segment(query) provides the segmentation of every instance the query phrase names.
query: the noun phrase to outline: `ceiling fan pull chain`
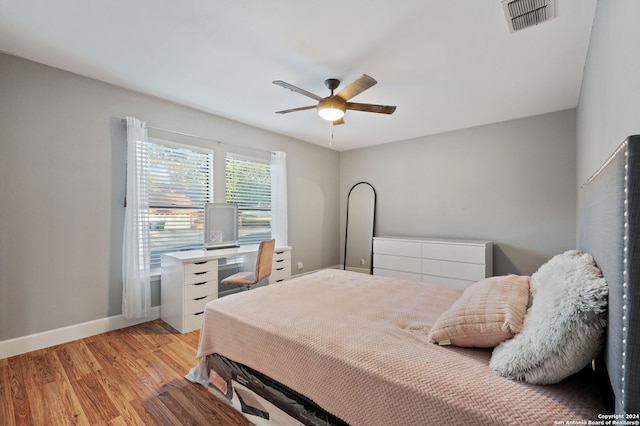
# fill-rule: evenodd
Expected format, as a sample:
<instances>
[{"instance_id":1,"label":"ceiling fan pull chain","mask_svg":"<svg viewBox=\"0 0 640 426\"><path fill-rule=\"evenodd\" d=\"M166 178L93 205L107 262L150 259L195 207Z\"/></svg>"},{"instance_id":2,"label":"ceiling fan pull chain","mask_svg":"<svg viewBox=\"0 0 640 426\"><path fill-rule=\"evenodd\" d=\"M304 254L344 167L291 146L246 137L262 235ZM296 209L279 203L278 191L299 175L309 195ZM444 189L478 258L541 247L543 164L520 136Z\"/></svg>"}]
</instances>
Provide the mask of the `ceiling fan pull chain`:
<instances>
[{"instance_id":1,"label":"ceiling fan pull chain","mask_svg":"<svg viewBox=\"0 0 640 426\"><path fill-rule=\"evenodd\" d=\"M333 121L328 122L330 123L329 129L330 131L329 147L332 147L333 137L333 130L334 124L333 126Z\"/></svg>"}]
</instances>

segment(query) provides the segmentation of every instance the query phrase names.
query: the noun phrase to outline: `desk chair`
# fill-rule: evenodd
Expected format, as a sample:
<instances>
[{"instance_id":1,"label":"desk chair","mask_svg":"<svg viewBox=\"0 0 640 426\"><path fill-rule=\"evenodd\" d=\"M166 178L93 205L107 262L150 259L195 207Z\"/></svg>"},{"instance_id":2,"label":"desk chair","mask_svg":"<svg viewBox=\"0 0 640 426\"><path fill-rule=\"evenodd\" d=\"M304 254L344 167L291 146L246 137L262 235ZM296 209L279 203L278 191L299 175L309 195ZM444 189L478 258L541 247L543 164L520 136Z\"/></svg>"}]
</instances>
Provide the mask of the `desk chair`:
<instances>
[{"instance_id":1,"label":"desk chair","mask_svg":"<svg viewBox=\"0 0 640 426\"><path fill-rule=\"evenodd\" d=\"M245 290L249 290L255 284L270 275L272 270L272 263L275 245L275 239L262 241L260 244L257 255L255 270L254 272L239 272L228 277L221 281L221 284L232 284L244 286Z\"/></svg>"}]
</instances>

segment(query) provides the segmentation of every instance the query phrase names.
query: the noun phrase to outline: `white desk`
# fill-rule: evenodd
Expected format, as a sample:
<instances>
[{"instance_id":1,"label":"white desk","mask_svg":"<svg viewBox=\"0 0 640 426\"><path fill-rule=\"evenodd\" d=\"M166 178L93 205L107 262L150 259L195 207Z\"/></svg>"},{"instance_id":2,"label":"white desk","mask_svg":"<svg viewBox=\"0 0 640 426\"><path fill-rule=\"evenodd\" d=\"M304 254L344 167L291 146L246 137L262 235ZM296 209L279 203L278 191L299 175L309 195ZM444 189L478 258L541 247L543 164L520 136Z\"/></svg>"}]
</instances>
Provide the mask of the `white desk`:
<instances>
[{"instance_id":1,"label":"white desk","mask_svg":"<svg viewBox=\"0 0 640 426\"><path fill-rule=\"evenodd\" d=\"M193 250L167 253L161 256L162 273L161 282L161 318L182 333L188 332L200 328L205 304L218 297L218 272L219 260L224 259L255 255L258 251L258 245L251 245L232 248L207 250ZM276 247L274 252L272 273L268 280L270 284L291 278L291 247Z\"/></svg>"}]
</instances>

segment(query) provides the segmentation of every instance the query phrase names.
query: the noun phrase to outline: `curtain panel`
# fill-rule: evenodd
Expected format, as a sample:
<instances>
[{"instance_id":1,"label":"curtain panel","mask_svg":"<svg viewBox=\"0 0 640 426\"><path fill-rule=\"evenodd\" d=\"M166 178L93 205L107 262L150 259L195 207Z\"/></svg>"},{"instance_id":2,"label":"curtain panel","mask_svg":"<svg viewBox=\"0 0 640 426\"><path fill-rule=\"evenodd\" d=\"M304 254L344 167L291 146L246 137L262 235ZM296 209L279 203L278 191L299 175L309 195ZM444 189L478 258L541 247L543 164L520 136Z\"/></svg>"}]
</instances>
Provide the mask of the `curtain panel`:
<instances>
[{"instance_id":1,"label":"curtain panel","mask_svg":"<svg viewBox=\"0 0 640 426\"><path fill-rule=\"evenodd\" d=\"M276 241L276 246L288 246L288 225L287 202L287 180L286 157L286 152L275 151L271 153L271 178L272 188L271 192L272 202L272 236Z\"/></svg>"},{"instance_id":2,"label":"curtain panel","mask_svg":"<svg viewBox=\"0 0 640 426\"><path fill-rule=\"evenodd\" d=\"M123 288L122 311L126 318L141 318L149 315L151 305L150 284L149 210L148 179L148 157L146 153L148 139L146 123L132 117L127 117L127 134L126 197L125 220L123 236L123 255L122 270Z\"/></svg>"}]
</instances>

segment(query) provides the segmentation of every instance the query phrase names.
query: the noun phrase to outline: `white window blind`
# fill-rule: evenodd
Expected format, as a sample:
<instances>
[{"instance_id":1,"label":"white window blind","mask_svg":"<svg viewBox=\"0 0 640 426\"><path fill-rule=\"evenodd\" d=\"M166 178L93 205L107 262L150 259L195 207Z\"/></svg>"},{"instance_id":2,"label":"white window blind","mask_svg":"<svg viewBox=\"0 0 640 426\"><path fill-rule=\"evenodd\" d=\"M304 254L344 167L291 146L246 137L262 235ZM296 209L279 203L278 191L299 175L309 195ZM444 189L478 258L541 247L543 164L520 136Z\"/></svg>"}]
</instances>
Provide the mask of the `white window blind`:
<instances>
[{"instance_id":1,"label":"white window blind","mask_svg":"<svg viewBox=\"0 0 640 426\"><path fill-rule=\"evenodd\" d=\"M148 143L146 164L148 164L149 216L151 268L160 268L160 257L162 253L181 250L202 248L204 239L204 204L212 200L213 176L213 154L211 150L186 147L168 142L154 140Z\"/></svg>"},{"instance_id":2,"label":"white window blind","mask_svg":"<svg viewBox=\"0 0 640 426\"><path fill-rule=\"evenodd\" d=\"M231 153L227 153L226 160L226 203L237 203L239 214L238 237L240 245L256 244L263 240L271 239L271 180L270 165L268 161L252 158Z\"/></svg>"}]
</instances>

